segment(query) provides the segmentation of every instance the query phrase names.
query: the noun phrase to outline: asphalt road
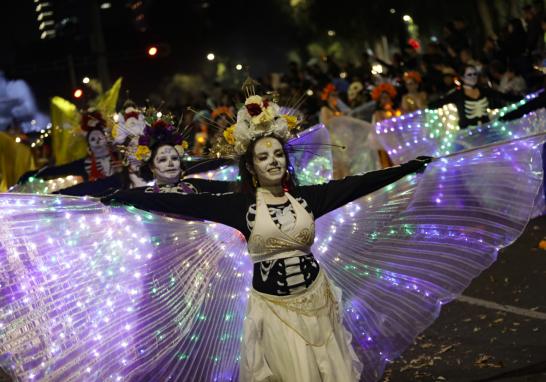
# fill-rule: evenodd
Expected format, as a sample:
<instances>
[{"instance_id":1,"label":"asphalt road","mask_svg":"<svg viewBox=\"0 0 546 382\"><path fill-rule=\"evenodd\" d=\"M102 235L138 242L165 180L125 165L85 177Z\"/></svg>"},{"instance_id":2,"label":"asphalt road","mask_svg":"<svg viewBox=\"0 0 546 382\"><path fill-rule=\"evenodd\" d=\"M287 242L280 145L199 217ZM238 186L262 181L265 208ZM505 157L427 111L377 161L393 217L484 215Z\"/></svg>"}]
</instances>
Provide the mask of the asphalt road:
<instances>
[{"instance_id":1,"label":"asphalt road","mask_svg":"<svg viewBox=\"0 0 546 382\"><path fill-rule=\"evenodd\" d=\"M430 381L473 382L499 381L506 382L546 382L546 250L539 249L539 242L546 237L546 216L532 220L524 233L514 244L503 250L495 264L475 279L465 292L462 298L444 306L439 319L421 335L407 351L387 368L382 382Z\"/></svg>"}]
</instances>

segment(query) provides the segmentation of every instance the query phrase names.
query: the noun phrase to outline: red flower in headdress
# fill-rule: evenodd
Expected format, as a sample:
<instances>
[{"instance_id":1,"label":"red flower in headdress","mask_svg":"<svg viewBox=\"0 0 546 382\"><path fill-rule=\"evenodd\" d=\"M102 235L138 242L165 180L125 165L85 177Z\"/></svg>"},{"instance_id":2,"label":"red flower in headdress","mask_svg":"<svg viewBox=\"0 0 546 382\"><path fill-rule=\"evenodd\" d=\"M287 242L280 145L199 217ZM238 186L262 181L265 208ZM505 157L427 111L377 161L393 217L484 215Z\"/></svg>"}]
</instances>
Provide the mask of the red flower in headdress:
<instances>
[{"instance_id":1,"label":"red flower in headdress","mask_svg":"<svg viewBox=\"0 0 546 382\"><path fill-rule=\"evenodd\" d=\"M81 121L80 125L82 130L88 132L95 129L102 129L106 126L106 122L99 111L94 110L92 111L87 111L82 113L81 117Z\"/></svg>"},{"instance_id":2,"label":"red flower in headdress","mask_svg":"<svg viewBox=\"0 0 546 382\"><path fill-rule=\"evenodd\" d=\"M397 92L393 85L389 83L382 83L378 85L372 90L371 96L374 101L378 101L382 93L387 93L391 98L392 99L396 97L397 93Z\"/></svg>"},{"instance_id":3,"label":"red flower in headdress","mask_svg":"<svg viewBox=\"0 0 546 382\"><path fill-rule=\"evenodd\" d=\"M334 84L330 83L322 90L321 96L321 100L325 101L329 98L330 94L334 92L336 89Z\"/></svg>"},{"instance_id":4,"label":"red flower in headdress","mask_svg":"<svg viewBox=\"0 0 546 382\"><path fill-rule=\"evenodd\" d=\"M261 114L262 113L262 109L260 105L255 103L251 103L246 105L245 106L250 116L257 116Z\"/></svg>"},{"instance_id":5,"label":"red flower in headdress","mask_svg":"<svg viewBox=\"0 0 546 382\"><path fill-rule=\"evenodd\" d=\"M421 83L422 79L422 78L419 72L415 71L407 71L409 72L405 72L403 76L404 80L412 79L417 83Z\"/></svg>"}]
</instances>

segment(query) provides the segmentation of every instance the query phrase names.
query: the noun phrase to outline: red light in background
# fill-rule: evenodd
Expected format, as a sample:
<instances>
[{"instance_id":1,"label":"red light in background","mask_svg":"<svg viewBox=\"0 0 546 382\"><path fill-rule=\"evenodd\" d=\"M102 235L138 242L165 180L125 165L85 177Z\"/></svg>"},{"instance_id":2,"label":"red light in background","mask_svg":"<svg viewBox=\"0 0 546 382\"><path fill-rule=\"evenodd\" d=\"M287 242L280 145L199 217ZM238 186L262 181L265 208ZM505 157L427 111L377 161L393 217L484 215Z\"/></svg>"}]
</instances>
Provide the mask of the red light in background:
<instances>
[{"instance_id":1,"label":"red light in background","mask_svg":"<svg viewBox=\"0 0 546 382\"><path fill-rule=\"evenodd\" d=\"M80 99L83 95L83 91L82 90L78 88L79 89L75 89L73 93L74 98Z\"/></svg>"},{"instance_id":2,"label":"red light in background","mask_svg":"<svg viewBox=\"0 0 546 382\"><path fill-rule=\"evenodd\" d=\"M148 55L152 57L157 55L158 51L158 48L156 46L152 46L148 48L147 53Z\"/></svg>"}]
</instances>

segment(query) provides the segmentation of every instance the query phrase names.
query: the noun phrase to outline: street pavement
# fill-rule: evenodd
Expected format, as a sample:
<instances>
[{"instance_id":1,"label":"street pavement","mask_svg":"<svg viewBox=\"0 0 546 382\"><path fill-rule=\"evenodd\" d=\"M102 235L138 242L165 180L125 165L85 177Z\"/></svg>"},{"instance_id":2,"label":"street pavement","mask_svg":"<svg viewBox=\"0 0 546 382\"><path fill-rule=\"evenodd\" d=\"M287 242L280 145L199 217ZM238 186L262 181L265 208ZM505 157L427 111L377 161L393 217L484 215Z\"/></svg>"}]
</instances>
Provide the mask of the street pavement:
<instances>
[{"instance_id":1,"label":"street pavement","mask_svg":"<svg viewBox=\"0 0 546 382\"><path fill-rule=\"evenodd\" d=\"M488 382L492 381L513 382L546 382L546 250L539 249L540 240L546 239L546 216L531 221L522 236L513 244L502 251L496 263L473 281L460 299L444 306L438 320L417 338L414 344L398 359L388 366L382 380L384 382L437 381L462 382Z\"/></svg>"}]
</instances>

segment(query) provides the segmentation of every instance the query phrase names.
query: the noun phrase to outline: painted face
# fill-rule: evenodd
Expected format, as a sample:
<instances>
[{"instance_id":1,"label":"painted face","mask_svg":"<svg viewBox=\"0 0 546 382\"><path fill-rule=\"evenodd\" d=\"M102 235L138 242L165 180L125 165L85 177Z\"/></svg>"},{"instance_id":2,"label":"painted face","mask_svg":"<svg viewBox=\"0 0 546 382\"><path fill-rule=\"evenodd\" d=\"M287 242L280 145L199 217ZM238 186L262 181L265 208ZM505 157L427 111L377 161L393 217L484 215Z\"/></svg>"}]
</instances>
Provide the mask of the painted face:
<instances>
[{"instance_id":1,"label":"painted face","mask_svg":"<svg viewBox=\"0 0 546 382\"><path fill-rule=\"evenodd\" d=\"M102 157L108 155L109 149L107 141L105 136L103 132L99 130L92 130L88 136L88 144L91 151L94 155L98 157Z\"/></svg>"},{"instance_id":2,"label":"painted face","mask_svg":"<svg viewBox=\"0 0 546 382\"><path fill-rule=\"evenodd\" d=\"M181 161L178 153L173 146L167 145L159 147L152 163L151 170L158 185L159 184L172 184L176 183L180 180L181 172Z\"/></svg>"},{"instance_id":3,"label":"painted face","mask_svg":"<svg viewBox=\"0 0 546 382\"><path fill-rule=\"evenodd\" d=\"M463 81L465 85L470 86L474 86L477 84L478 78L478 72L475 68L471 67L467 67L469 68L466 68L463 76Z\"/></svg>"},{"instance_id":4,"label":"painted face","mask_svg":"<svg viewBox=\"0 0 546 382\"><path fill-rule=\"evenodd\" d=\"M380 96L379 101L380 105L384 107L388 105L391 105L392 103L391 97L385 92L382 92Z\"/></svg>"},{"instance_id":5,"label":"painted face","mask_svg":"<svg viewBox=\"0 0 546 382\"><path fill-rule=\"evenodd\" d=\"M253 162L253 170L251 172L257 179L260 186L277 186L281 184L286 171L286 158L281 144L276 138L266 137L259 140L254 147Z\"/></svg>"},{"instance_id":6,"label":"painted face","mask_svg":"<svg viewBox=\"0 0 546 382\"><path fill-rule=\"evenodd\" d=\"M418 85L416 81L412 79L407 79L405 82L406 90L407 88L408 92L413 93L418 91Z\"/></svg>"}]
</instances>

